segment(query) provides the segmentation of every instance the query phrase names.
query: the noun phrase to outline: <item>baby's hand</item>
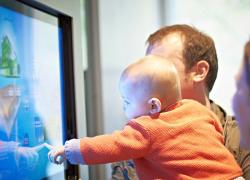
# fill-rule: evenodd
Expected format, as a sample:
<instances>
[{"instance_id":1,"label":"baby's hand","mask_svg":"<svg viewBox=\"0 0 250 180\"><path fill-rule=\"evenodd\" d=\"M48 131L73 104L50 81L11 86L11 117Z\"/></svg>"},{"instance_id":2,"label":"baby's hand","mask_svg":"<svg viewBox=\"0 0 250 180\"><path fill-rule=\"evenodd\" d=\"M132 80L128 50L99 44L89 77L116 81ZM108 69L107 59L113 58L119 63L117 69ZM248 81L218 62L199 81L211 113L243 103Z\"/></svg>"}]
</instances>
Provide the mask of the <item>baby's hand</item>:
<instances>
[{"instance_id":1,"label":"baby's hand","mask_svg":"<svg viewBox=\"0 0 250 180\"><path fill-rule=\"evenodd\" d=\"M53 163L58 164L62 164L66 159L65 153L64 150L64 146L59 146L61 147L56 147L50 150L50 152L48 154L48 159Z\"/></svg>"}]
</instances>

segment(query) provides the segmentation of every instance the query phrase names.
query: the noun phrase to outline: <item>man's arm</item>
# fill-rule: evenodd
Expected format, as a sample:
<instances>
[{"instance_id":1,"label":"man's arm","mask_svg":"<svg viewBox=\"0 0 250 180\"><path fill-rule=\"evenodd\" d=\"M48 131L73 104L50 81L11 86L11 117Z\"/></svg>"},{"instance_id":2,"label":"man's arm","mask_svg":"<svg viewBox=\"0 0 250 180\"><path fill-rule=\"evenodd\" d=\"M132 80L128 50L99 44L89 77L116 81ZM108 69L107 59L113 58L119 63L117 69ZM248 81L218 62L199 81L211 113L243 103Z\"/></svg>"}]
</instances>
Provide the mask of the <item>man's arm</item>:
<instances>
[{"instance_id":1,"label":"man's arm","mask_svg":"<svg viewBox=\"0 0 250 180\"><path fill-rule=\"evenodd\" d=\"M250 180L250 151L246 150L240 146L240 132L236 121L231 116L227 116L224 128L224 131L225 145L229 151L233 154L238 163L242 169L243 173L243 177L247 180Z\"/></svg>"},{"instance_id":2,"label":"man's arm","mask_svg":"<svg viewBox=\"0 0 250 180\"><path fill-rule=\"evenodd\" d=\"M241 155L239 156L240 160L239 159L240 165L241 167L244 174L243 173L243 177L247 180L250 180L250 152L246 150L240 148L240 153Z\"/></svg>"}]
</instances>

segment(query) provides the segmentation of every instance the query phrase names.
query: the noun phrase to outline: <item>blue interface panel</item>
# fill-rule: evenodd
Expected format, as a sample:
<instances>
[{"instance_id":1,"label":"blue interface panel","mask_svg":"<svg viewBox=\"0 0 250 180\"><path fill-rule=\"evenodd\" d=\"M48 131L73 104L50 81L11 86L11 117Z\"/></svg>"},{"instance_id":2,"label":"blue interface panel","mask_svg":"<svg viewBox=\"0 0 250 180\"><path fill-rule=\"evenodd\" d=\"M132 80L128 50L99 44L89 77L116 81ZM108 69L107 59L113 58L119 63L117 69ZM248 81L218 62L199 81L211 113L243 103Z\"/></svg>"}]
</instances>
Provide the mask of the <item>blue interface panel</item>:
<instances>
[{"instance_id":1,"label":"blue interface panel","mask_svg":"<svg viewBox=\"0 0 250 180\"><path fill-rule=\"evenodd\" d=\"M49 145L57 146L62 145L64 141L64 121L63 80L61 56L60 29L58 26L57 18L41 12L34 11L32 17L0 4L0 179L49 179L57 174L63 174L64 170L64 166L53 165L48 161L47 154L51 146ZM41 18L35 18L36 15Z\"/></svg>"}]
</instances>

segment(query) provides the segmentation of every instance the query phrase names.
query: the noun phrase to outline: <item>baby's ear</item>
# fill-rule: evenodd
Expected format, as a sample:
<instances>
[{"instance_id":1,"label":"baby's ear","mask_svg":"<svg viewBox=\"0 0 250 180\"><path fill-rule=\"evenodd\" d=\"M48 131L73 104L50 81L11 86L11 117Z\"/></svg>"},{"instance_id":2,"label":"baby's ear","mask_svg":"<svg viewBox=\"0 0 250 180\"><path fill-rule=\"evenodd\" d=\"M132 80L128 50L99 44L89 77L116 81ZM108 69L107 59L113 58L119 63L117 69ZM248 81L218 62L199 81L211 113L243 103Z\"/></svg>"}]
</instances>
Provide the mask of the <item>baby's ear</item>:
<instances>
[{"instance_id":1,"label":"baby's ear","mask_svg":"<svg viewBox=\"0 0 250 180\"><path fill-rule=\"evenodd\" d=\"M160 112L161 110L161 103L159 99L157 98L151 98L148 102L148 103L150 106L150 114L152 115Z\"/></svg>"}]
</instances>

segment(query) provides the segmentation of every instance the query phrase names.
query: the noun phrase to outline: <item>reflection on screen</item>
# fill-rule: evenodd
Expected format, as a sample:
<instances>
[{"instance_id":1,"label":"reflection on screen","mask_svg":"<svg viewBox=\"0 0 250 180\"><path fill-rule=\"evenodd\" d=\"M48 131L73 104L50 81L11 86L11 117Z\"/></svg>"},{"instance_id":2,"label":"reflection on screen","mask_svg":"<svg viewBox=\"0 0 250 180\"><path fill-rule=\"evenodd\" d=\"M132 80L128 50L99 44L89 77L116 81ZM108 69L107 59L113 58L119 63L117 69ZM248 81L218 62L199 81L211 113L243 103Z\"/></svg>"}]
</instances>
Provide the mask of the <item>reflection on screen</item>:
<instances>
[{"instance_id":1,"label":"reflection on screen","mask_svg":"<svg viewBox=\"0 0 250 180\"><path fill-rule=\"evenodd\" d=\"M55 25L33 18L0 5L0 179L41 179L49 177L64 171L64 167L51 164L48 160L47 155L49 150L50 144L55 146L63 144L63 123L62 82L60 58L60 29ZM56 18L52 17L50 21L56 21Z\"/></svg>"}]
</instances>

